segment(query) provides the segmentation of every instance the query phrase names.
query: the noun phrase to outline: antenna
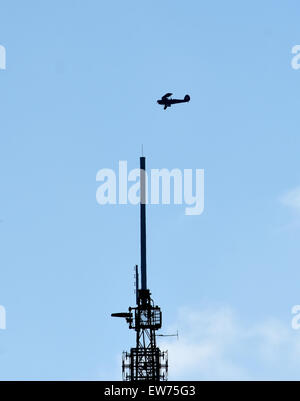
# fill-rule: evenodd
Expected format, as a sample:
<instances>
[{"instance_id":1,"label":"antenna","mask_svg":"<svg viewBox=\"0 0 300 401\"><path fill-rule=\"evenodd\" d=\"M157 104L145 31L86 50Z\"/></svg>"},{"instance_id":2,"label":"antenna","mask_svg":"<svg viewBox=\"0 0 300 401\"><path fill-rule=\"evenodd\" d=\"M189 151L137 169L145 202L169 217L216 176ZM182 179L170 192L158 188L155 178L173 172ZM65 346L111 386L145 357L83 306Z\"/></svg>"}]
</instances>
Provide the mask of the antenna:
<instances>
[{"instance_id":1,"label":"antenna","mask_svg":"<svg viewBox=\"0 0 300 401\"><path fill-rule=\"evenodd\" d=\"M139 278L138 265L135 265L135 284L136 290L135 288L136 298L136 302L138 305L138 299L139 283Z\"/></svg>"},{"instance_id":2,"label":"antenna","mask_svg":"<svg viewBox=\"0 0 300 401\"><path fill-rule=\"evenodd\" d=\"M162 337L177 337L177 340L179 340L179 336L178 329L176 333L177 334L157 334L157 336Z\"/></svg>"},{"instance_id":3,"label":"antenna","mask_svg":"<svg viewBox=\"0 0 300 401\"><path fill-rule=\"evenodd\" d=\"M146 165L145 158L143 155L140 159L140 240L141 262L141 288L139 288L139 273L137 264L135 267L136 289L136 301L137 305L128 309L129 313L115 313L111 316L124 318L129 325L129 329L134 329L136 333L136 343L135 347L130 349L130 352L124 352L122 364L123 380L128 381L135 381L139 380L148 381L166 381L168 372L168 355L167 351L161 351L156 344L156 331L162 327L162 313L159 307L155 305L151 298L151 294L147 286L146 246L146 205L147 201L146 192Z\"/></svg>"},{"instance_id":4,"label":"antenna","mask_svg":"<svg viewBox=\"0 0 300 401\"><path fill-rule=\"evenodd\" d=\"M140 157L140 238L141 244L140 242L141 252L141 287L142 291L147 289L147 283L146 250L146 174L145 167L146 169L145 161L145 157Z\"/></svg>"}]
</instances>

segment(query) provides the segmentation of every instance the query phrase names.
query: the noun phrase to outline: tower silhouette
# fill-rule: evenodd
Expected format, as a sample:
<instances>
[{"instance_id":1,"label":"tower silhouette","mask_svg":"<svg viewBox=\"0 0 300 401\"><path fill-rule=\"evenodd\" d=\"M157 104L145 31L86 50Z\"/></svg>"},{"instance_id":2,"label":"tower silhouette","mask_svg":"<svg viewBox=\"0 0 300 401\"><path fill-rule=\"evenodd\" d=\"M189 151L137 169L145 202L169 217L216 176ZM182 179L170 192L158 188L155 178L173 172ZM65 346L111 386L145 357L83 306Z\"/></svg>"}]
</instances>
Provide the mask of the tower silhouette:
<instances>
[{"instance_id":1,"label":"tower silhouette","mask_svg":"<svg viewBox=\"0 0 300 401\"><path fill-rule=\"evenodd\" d=\"M150 291L147 287L147 270L146 247L146 172L145 157L140 157L140 244L141 256L140 275L138 265L135 266L136 290L136 306L128 308L128 313L113 313L111 316L125 318L131 329L135 330L136 334L136 343L135 347L130 349L130 352L123 352L122 365L123 381L163 381L167 380L168 370L168 355L167 351L161 351L156 343L156 331L162 327L162 313L160 308L152 300ZM141 274L141 280L138 279Z\"/></svg>"}]
</instances>

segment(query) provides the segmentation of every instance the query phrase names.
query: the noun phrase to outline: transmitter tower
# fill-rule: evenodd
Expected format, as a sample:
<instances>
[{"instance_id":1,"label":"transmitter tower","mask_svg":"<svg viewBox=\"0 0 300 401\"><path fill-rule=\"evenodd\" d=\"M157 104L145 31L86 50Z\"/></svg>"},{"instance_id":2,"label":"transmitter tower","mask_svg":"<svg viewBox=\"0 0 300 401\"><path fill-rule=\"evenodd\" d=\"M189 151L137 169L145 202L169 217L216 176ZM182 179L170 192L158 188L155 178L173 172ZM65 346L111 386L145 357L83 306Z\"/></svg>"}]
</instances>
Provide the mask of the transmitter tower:
<instances>
[{"instance_id":1,"label":"transmitter tower","mask_svg":"<svg viewBox=\"0 0 300 401\"><path fill-rule=\"evenodd\" d=\"M154 304L150 291L147 287L146 239L146 172L145 157L140 157L140 244L141 258L140 269L136 264L135 268L136 288L136 307L130 307L126 313L114 313L110 316L125 318L129 325L129 329L135 330L136 334L136 343L134 348L131 348L129 352L123 352L122 365L123 381L166 381L168 373L168 356L167 351L161 351L156 343L156 331L162 327L162 313L160 307Z\"/></svg>"}]
</instances>

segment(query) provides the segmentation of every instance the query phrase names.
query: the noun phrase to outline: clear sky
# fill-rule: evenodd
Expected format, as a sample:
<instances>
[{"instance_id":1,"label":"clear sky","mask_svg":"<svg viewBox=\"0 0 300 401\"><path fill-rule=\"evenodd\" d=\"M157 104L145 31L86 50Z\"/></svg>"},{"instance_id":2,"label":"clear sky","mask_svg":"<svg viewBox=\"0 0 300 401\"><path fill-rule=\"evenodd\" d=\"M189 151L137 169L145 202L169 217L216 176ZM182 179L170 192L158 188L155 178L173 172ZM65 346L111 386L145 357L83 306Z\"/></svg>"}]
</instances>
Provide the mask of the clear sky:
<instances>
[{"instance_id":1,"label":"clear sky","mask_svg":"<svg viewBox=\"0 0 300 401\"><path fill-rule=\"evenodd\" d=\"M0 330L0 378L27 379L121 379L121 352L134 345L135 337L123 321L111 319L110 313L124 311L135 302L133 290L133 266L139 262L139 208L131 205L101 206L96 202L96 172L103 168L117 169L119 160L127 160L129 169L138 167L142 143L149 168L205 169L205 210L201 216L185 216L183 205L150 205L147 210L148 258L148 282L155 301L163 309L164 333L179 332L179 340L158 341L169 349L170 379L300 379L300 331L291 330L292 306L300 303L299 242L300 238L299 99L300 71L291 69L292 47L300 43L299 0L206 1L66 0L0 0L0 43L7 49L7 69L0 71L0 301L7 313L7 330ZM155 101L169 90L179 97L189 93L192 102L163 111Z\"/></svg>"}]
</instances>

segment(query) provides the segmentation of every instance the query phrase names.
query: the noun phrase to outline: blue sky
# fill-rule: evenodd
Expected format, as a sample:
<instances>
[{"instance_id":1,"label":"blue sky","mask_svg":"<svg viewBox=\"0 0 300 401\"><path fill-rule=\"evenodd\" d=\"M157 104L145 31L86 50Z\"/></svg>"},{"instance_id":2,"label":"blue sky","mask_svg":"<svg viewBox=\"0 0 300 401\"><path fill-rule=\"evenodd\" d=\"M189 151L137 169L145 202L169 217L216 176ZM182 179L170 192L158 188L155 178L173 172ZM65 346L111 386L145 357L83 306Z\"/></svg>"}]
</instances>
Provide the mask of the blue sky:
<instances>
[{"instance_id":1,"label":"blue sky","mask_svg":"<svg viewBox=\"0 0 300 401\"><path fill-rule=\"evenodd\" d=\"M300 332L291 329L291 307L300 303L299 282L300 197L299 154L300 139L298 127L300 71L291 69L292 47L300 43L299 1L279 1L167 1L162 2L74 0L30 1L0 0L0 42L7 50L7 69L0 72L0 219L0 303L7 311L7 330L0 332L0 378L121 379L121 352L134 344L134 333L129 331L124 322L111 319L110 312L124 311L134 303L133 284L133 266L139 262L139 209L133 205L99 206L96 201L96 172L102 168L117 169L119 160L127 160L129 169L137 167L142 143L149 168L205 169L205 212L200 216L184 216L184 206L162 205L148 206L148 283L156 302L163 308L164 332L179 329L180 341L161 345L169 348L170 379L240 378L259 379L299 379ZM190 93L191 103L162 111L155 100L170 90L178 97Z\"/></svg>"}]
</instances>

